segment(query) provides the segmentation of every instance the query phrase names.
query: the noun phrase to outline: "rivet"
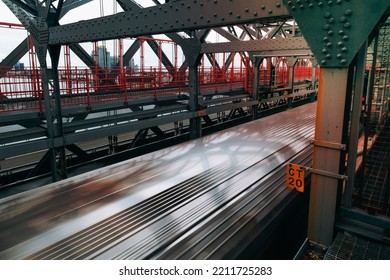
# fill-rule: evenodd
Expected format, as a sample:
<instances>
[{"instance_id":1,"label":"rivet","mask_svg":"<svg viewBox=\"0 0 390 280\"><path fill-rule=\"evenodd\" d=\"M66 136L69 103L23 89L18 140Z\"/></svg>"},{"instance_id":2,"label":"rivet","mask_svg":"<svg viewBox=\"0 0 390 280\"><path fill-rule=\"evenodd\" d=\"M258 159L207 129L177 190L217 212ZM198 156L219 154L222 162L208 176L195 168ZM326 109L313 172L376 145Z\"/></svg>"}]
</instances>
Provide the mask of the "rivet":
<instances>
[{"instance_id":1,"label":"rivet","mask_svg":"<svg viewBox=\"0 0 390 280\"><path fill-rule=\"evenodd\" d=\"M346 28L350 28L351 24L348 22L344 24L345 29Z\"/></svg>"},{"instance_id":2,"label":"rivet","mask_svg":"<svg viewBox=\"0 0 390 280\"><path fill-rule=\"evenodd\" d=\"M344 59L343 59L339 62L342 64L346 64L348 62Z\"/></svg>"},{"instance_id":3,"label":"rivet","mask_svg":"<svg viewBox=\"0 0 390 280\"><path fill-rule=\"evenodd\" d=\"M241 17L238 13L237 18L238 19L242 18Z\"/></svg>"},{"instance_id":4,"label":"rivet","mask_svg":"<svg viewBox=\"0 0 390 280\"><path fill-rule=\"evenodd\" d=\"M344 37L343 35L343 40L346 41L350 40L349 39L349 38L346 34Z\"/></svg>"},{"instance_id":5,"label":"rivet","mask_svg":"<svg viewBox=\"0 0 390 280\"><path fill-rule=\"evenodd\" d=\"M341 59L342 58L342 54L340 52L338 55L337 53L337 58Z\"/></svg>"},{"instance_id":6,"label":"rivet","mask_svg":"<svg viewBox=\"0 0 390 280\"><path fill-rule=\"evenodd\" d=\"M297 8L294 6L292 6L291 9L294 10Z\"/></svg>"},{"instance_id":7,"label":"rivet","mask_svg":"<svg viewBox=\"0 0 390 280\"><path fill-rule=\"evenodd\" d=\"M325 25L324 26L324 30L329 30L330 28L331 27L327 24Z\"/></svg>"},{"instance_id":8,"label":"rivet","mask_svg":"<svg viewBox=\"0 0 390 280\"><path fill-rule=\"evenodd\" d=\"M347 16L351 15L352 13L352 11L350 10L346 10L344 14Z\"/></svg>"},{"instance_id":9,"label":"rivet","mask_svg":"<svg viewBox=\"0 0 390 280\"><path fill-rule=\"evenodd\" d=\"M330 18L328 21L329 23L333 23L334 22L334 18Z\"/></svg>"},{"instance_id":10,"label":"rivet","mask_svg":"<svg viewBox=\"0 0 390 280\"><path fill-rule=\"evenodd\" d=\"M336 44L340 47L344 45L345 44L341 41L340 41Z\"/></svg>"},{"instance_id":11,"label":"rivet","mask_svg":"<svg viewBox=\"0 0 390 280\"><path fill-rule=\"evenodd\" d=\"M304 9L304 5L300 5L300 9Z\"/></svg>"},{"instance_id":12,"label":"rivet","mask_svg":"<svg viewBox=\"0 0 390 280\"><path fill-rule=\"evenodd\" d=\"M253 15L256 16L259 14L256 12L254 12Z\"/></svg>"},{"instance_id":13,"label":"rivet","mask_svg":"<svg viewBox=\"0 0 390 280\"><path fill-rule=\"evenodd\" d=\"M231 11L229 11L229 15L232 15L233 12Z\"/></svg>"},{"instance_id":14,"label":"rivet","mask_svg":"<svg viewBox=\"0 0 390 280\"><path fill-rule=\"evenodd\" d=\"M330 6L333 5L333 1L328 1L328 3Z\"/></svg>"},{"instance_id":15,"label":"rivet","mask_svg":"<svg viewBox=\"0 0 390 280\"><path fill-rule=\"evenodd\" d=\"M326 57L326 59L331 59L331 54L328 54L324 57Z\"/></svg>"},{"instance_id":16,"label":"rivet","mask_svg":"<svg viewBox=\"0 0 390 280\"><path fill-rule=\"evenodd\" d=\"M309 8L313 8L314 6L311 2L309 5Z\"/></svg>"},{"instance_id":17,"label":"rivet","mask_svg":"<svg viewBox=\"0 0 390 280\"><path fill-rule=\"evenodd\" d=\"M329 30L328 33L329 36L332 36L333 35L333 31L331 30Z\"/></svg>"},{"instance_id":18,"label":"rivet","mask_svg":"<svg viewBox=\"0 0 390 280\"><path fill-rule=\"evenodd\" d=\"M268 13L271 14L274 12L271 10L269 10Z\"/></svg>"},{"instance_id":19,"label":"rivet","mask_svg":"<svg viewBox=\"0 0 390 280\"><path fill-rule=\"evenodd\" d=\"M292 1L288 1L287 5L288 4L290 7L292 5Z\"/></svg>"},{"instance_id":20,"label":"rivet","mask_svg":"<svg viewBox=\"0 0 390 280\"><path fill-rule=\"evenodd\" d=\"M347 52L348 49L345 47L344 47L340 50L343 52Z\"/></svg>"},{"instance_id":21,"label":"rivet","mask_svg":"<svg viewBox=\"0 0 390 280\"><path fill-rule=\"evenodd\" d=\"M325 42L326 42L330 39L328 37L324 37L323 40Z\"/></svg>"},{"instance_id":22,"label":"rivet","mask_svg":"<svg viewBox=\"0 0 390 280\"><path fill-rule=\"evenodd\" d=\"M299 4L301 3L301 0L298 0L296 1L298 5Z\"/></svg>"},{"instance_id":23,"label":"rivet","mask_svg":"<svg viewBox=\"0 0 390 280\"><path fill-rule=\"evenodd\" d=\"M326 60L322 60L321 63L322 65L326 65L327 64Z\"/></svg>"},{"instance_id":24,"label":"rivet","mask_svg":"<svg viewBox=\"0 0 390 280\"><path fill-rule=\"evenodd\" d=\"M279 7L277 8L281 7L281 5L278 1L278 3L276 3L276 7Z\"/></svg>"},{"instance_id":25,"label":"rivet","mask_svg":"<svg viewBox=\"0 0 390 280\"><path fill-rule=\"evenodd\" d=\"M265 10L266 8L263 4L261 8L263 10Z\"/></svg>"},{"instance_id":26,"label":"rivet","mask_svg":"<svg viewBox=\"0 0 390 280\"><path fill-rule=\"evenodd\" d=\"M332 43L330 42L328 42L327 45L328 48L332 47Z\"/></svg>"},{"instance_id":27,"label":"rivet","mask_svg":"<svg viewBox=\"0 0 390 280\"><path fill-rule=\"evenodd\" d=\"M323 2L319 2L318 4L321 8L323 6Z\"/></svg>"},{"instance_id":28,"label":"rivet","mask_svg":"<svg viewBox=\"0 0 390 280\"><path fill-rule=\"evenodd\" d=\"M221 17L221 21L224 21L226 19L223 17Z\"/></svg>"},{"instance_id":29,"label":"rivet","mask_svg":"<svg viewBox=\"0 0 390 280\"><path fill-rule=\"evenodd\" d=\"M324 54L328 52L328 51L325 47L323 50L322 48L322 53L324 53Z\"/></svg>"},{"instance_id":30,"label":"rivet","mask_svg":"<svg viewBox=\"0 0 390 280\"><path fill-rule=\"evenodd\" d=\"M249 12L249 8L246 8L245 11L246 12L248 13Z\"/></svg>"},{"instance_id":31,"label":"rivet","mask_svg":"<svg viewBox=\"0 0 390 280\"><path fill-rule=\"evenodd\" d=\"M325 18L330 18L331 17L331 13L329 12L327 12L324 14Z\"/></svg>"},{"instance_id":32,"label":"rivet","mask_svg":"<svg viewBox=\"0 0 390 280\"><path fill-rule=\"evenodd\" d=\"M341 29L338 33L340 34L338 35L344 35L345 32L342 30Z\"/></svg>"},{"instance_id":33,"label":"rivet","mask_svg":"<svg viewBox=\"0 0 390 280\"><path fill-rule=\"evenodd\" d=\"M341 0L336 0L338 1L335 3L340 4L343 2Z\"/></svg>"}]
</instances>

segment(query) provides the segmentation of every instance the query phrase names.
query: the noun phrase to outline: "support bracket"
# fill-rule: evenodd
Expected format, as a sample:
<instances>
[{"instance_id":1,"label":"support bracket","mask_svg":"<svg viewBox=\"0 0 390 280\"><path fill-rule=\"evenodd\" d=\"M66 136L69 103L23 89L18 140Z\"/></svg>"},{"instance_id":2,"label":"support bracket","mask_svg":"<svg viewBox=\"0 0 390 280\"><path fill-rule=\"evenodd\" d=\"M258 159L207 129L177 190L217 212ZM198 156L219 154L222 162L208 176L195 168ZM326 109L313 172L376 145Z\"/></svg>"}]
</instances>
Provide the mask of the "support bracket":
<instances>
[{"instance_id":1,"label":"support bracket","mask_svg":"<svg viewBox=\"0 0 390 280\"><path fill-rule=\"evenodd\" d=\"M317 146L327 148L338 150L346 150L346 145L344 144L331 142L315 140L311 140L311 143L315 146Z\"/></svg>"},{"instance_id":2,"label":"support bracket","mask_svg":"<svg viewBox=\"0 0 390 280\"><path fill-rule=\"evenodd\" d=\"M309 171L315 174L331 178L342 180L348 180L348 176L334 173L325 171L312 168L304 166L305 171Z\"/></svg>"}]
</instances>

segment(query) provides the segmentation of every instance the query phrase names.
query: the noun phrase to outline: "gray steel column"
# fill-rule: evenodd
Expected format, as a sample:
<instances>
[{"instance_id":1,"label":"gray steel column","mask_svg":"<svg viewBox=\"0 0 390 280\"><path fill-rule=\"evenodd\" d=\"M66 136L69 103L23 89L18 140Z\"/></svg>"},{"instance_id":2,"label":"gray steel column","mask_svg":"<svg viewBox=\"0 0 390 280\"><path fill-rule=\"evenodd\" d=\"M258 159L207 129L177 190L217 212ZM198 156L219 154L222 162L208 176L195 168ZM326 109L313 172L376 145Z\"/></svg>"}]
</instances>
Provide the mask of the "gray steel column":
<instances>
[{"instance_id":1,"label":"gray steel column","mask_svg":"<svg viewBox=\"0 0 390 280\"><path fill-rule=\"evenodd\" d=\"M52 72L51 79L55 101L54 115L56 120L56 125L52 128L54 128L54 136L59 139L62 139L64 136L62 114L62 109L60 91L59 77L58 70L58 66L61 48L61 46L49 46L49 50L52 66L51 72ZM67 178L67 172L66 157L65 146L63 142L59 140L60 144L59 146L54 143L53 149L55 149L58 160L56 169L52 169L52 173L55 172L57 177L56 180L63 179Z\"/></svg>"},{"instance_id":2,"label":"gray steel column","mask_svg":"<svg viewBox=\"0 0 390 280\"><path fill-rule=\"evenodd\" d=\"M320 81L317 108L315 143L328 143L332 146L332 144L341 144L343 131L343 125L345 104L348 80L348 68L321 68L320 73ZM313 173L310 195L308 232L308 239L313 242L326 247L332 245L338 188L338 179ZM315 145L313 159L313 169L319 170L335 174L339 174L340 160L340 150L324 145Z\"/></svg>"},{"instance_id":3,"label":"gray steel column","mask_svg":"<svg viewBox=\"0 0 390 280\"><path fill-rule=\"evenodd\" d=\"M264 58L263 57L255 56L253 59L254 70L253 85L253 90L252 95L254 100L260 100L261 98L259 95L259 86L260 70L259 68ZM252 106L252 120L254 120L260 117L259 114L259 106L256 104Z\"/></svg>"},{"instance_id":4,"label":"gray steel column","mask_svg":"<svg viewBox=\"0 0 390 280\"><path fill-rule=\"evenodd\" d=\"M355 180L355 175L357 158L358 148L360 122L361 108L361 100L363 95L364 87L364 80L366 61L367 47L367 43L365 43L360 50L357 55L356 70L355 75L354 94L353 98L350 131L349 144L348 149L347 172L348 179L346 183L346 187L343 196L343 206L350 208L352 207L352 197Z\"/></svg>"},{"instance_id":5,"label":"gray steel column","mask_svg":"<svg viewBox=\"0 0 390 280\"><path fill-rule=\"evenodd\" d=\"M318 63L316 59L313 58L311 59L310 60L312 64L312 70L311 85L311 89L315 89L316 88L317 74L317 69Z\"/></svg>"},{"instance_id":6,"label":"gray steel column","mask_svg":"<svg viewBox=\"0 0 390 280\"><path fill-rule=\"evenodd\" d=\"M198 112L201 106L200 105L203 101L199 91L198 72L198 68L201 62L202 55L200 54L201 44L199 39L195 37L195 33L193 38L185 39L181 42L181 46L185 56L189 69L189 110L194 113L196 113L194 117L190 119L190 125L189 129L190 139L195 139L201 137L201 117Z\"/></svg>"},{"instance_id":7,"label":"gray steel column","mask_svg":"<svg viewBox=\"0 0 390 280\"><path fill-rule=\"evenodd\" d=\"M57 181L64 177L60 174L63 173L62 168L58 169L57 158L65 157L65 150L57 149L55 142L59 134L59 127L62 127L62 118L58 124L58 115L61 115L60 108L58 108L59 90L58 73L53 74L54 71L48 68L46 61L48 50L48 31L47 33L48 26L44 17L38 17L31 20L30 30L35 31L30 33L32 33L34 44L37 50L37 56L41 67L42 75L42 84L44 100L44 112L47 124L47 136L50 141L49 153L50 157L50 163L52 175L52 181ZM58 72L56 65L58 65L59 55L59 50L60 46L56 47L50 47L51 51L51 57L52 63ZM52 102L52 97L50 93L50 86L52 86L54 90L54 95L57 90L58 94L54 104ZM57 74L57 84L52 78ZM64 166L60 162L60 166Z\"/></svg>"},{"instance_id":8,"label":"gray steel column","mask_svg":"<svg viewBox=\"0 0 390 280\"><path fill-rule=\"evenodd\" d=\"M51 141L51 147L48 152L50 160L50 168L52 172L52 181L54 182L60 179L57 172L57 164L56 160L57 156L54 148L52 148L54 145L55 131L54 118L52 110L51 98L49 88L49 80L48 69L46 65L41 63L42 80L42 84L44 99L44 112L47 124L47 136Z\"/></svg>"},{"instance_id":9,"label":"gray steel column","mask_svg":"<svg viewBox=\"0 0 390 280\"><path fill-rule=\"evenodd\" d=\"M290 92L292 93L294 90L294 78L295 66L298 60L298 59L293 57L291 58L287 58L287 64L290 68L289 75L289 84Z\"/></svg>"},{"instance_id":10,"label":"gray steel column","mask_svg":"<svg viewBox=\"0 0 390 280\"><path fill-rule=\"evenodd\" d=\"M197 116L190 119L190 139L195 139L201 137L201 119L199 115L197 113L199 109L199 93L198 72L198 68L199 64L194 64L196 65L189 65L189 92L190 104L189 102L191 112L196 112Z\"/></svg>"}]
</instances>

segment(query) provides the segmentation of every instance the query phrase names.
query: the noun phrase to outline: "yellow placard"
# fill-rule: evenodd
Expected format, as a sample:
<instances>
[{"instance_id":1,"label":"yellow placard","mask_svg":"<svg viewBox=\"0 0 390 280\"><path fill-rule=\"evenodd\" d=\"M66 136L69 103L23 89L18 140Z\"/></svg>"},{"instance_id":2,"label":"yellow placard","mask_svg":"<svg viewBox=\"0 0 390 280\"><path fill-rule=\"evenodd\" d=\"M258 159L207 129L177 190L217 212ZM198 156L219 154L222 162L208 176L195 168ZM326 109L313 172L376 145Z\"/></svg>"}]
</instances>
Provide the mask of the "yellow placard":
<instances>
[{"instance_id":1,"label":"yellow placard","mask_svg":"<svg viewBox=\"0 0 390 280\"><path fill-rule=\"evenodd\" d=\"M289 188L294 189L300 192L304 192L304 187L305 183L304 182L305 172L304 168L298 165L289 163L287 166L286 186Z\"/></svg>"}]
</instances>

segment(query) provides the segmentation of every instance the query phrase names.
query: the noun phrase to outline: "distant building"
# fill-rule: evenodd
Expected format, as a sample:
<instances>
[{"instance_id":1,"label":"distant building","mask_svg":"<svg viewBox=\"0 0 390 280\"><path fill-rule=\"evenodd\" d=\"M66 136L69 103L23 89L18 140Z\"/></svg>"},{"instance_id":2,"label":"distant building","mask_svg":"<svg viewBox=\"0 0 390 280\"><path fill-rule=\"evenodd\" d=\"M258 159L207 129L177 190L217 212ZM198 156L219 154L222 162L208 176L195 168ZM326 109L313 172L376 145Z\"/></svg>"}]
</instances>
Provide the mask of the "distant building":
<instances>
[{"instance_id":1,"label":"distant building","mask_svg":"<svg viewBox=\"0 0 390 280\"><path fill-rule=\"evenodd\" d=\"M97 49L97 55L94 50L93 52L92 50L92 58L96 59L95 58L96 55L97 57L98 66L106 68L111 67L111 58L110 53L107 49L106 46L98 46Z\"/></svg>"},{"instance_id":2,"label":"distant building","mask_svg":"<svg viewBox=\"0 0 390 280\"><path fill-rule=\"evenodd\" d=\"M24 63L18 61L14 66L14 69L17 70L24 70L25 69L24 64Z\"/></svg>"},{"instance_id":3,"label":"distant building","mask_svg":"<svg viewBox=\"0 0 390 280\"><path fill-rule=\"evenodd\" d=\"M97 57L98 65L101 67L108 68L115 67L117 66L119 62L119 58L116 56L111 56L110 52L107 50L106 46L98 46L97 49ZM132 58L128 63L124 63L123 67L124 66L128 66L134 68L135 66L134 59ZM95 59L95 51L92 51L91 57Z\"/></svg>"}]
</instances>

